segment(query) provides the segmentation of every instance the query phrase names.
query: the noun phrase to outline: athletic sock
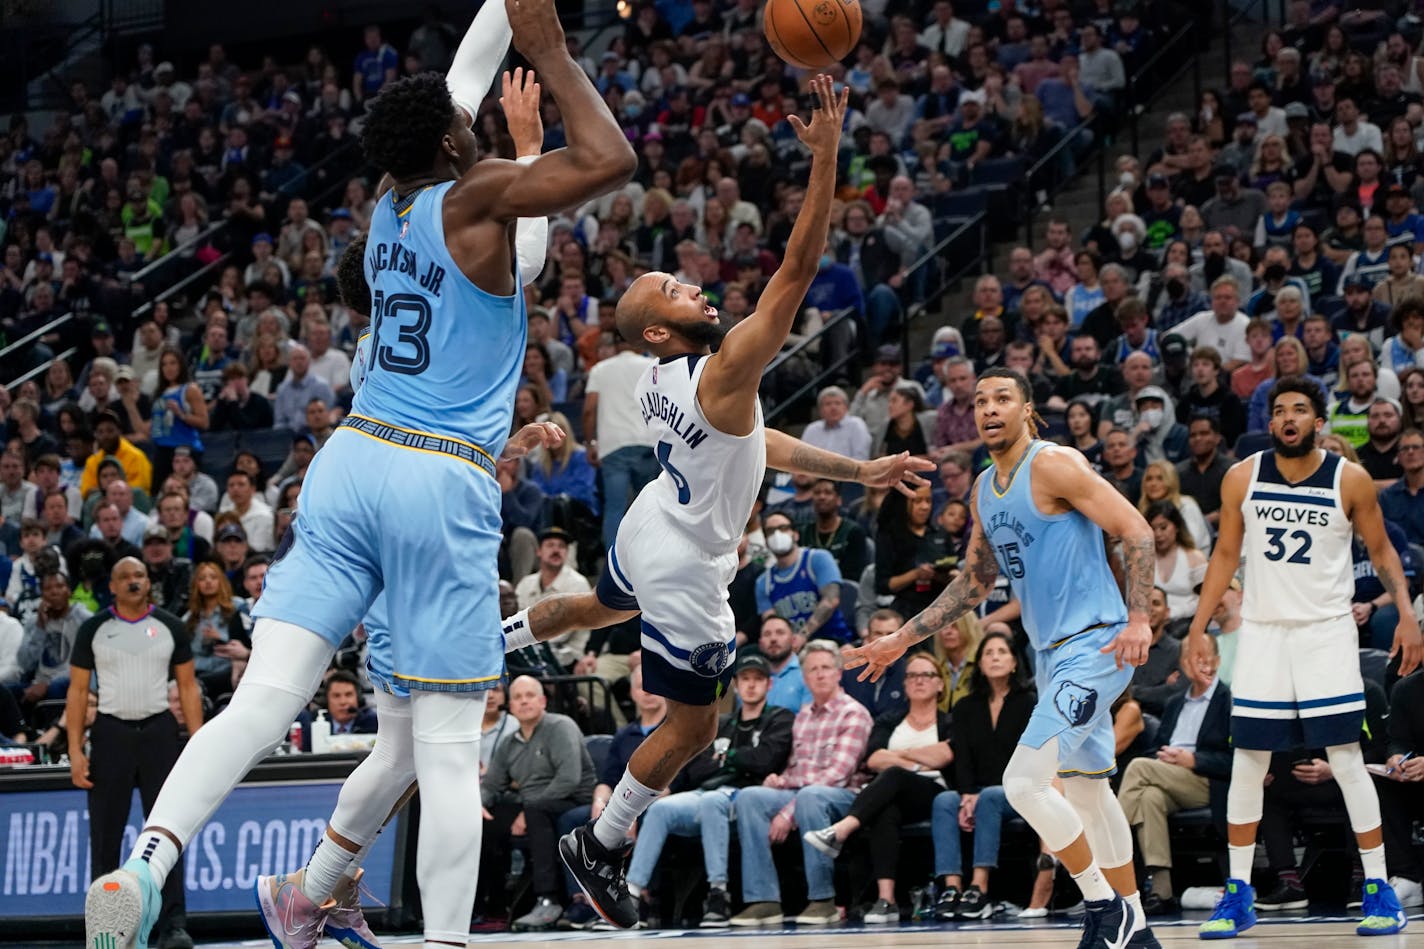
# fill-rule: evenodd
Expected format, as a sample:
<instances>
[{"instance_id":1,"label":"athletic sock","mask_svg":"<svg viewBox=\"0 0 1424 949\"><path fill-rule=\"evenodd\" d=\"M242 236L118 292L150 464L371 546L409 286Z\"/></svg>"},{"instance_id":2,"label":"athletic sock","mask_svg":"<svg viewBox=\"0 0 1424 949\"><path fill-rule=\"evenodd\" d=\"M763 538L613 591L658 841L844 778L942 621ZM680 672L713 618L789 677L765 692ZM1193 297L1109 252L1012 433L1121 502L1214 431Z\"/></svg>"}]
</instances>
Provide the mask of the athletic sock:
<instances>
[{"instance_id":1,"label":"athletic sock","mask_svg":"<svg viewBox=\"0 0 1424 949\"><path fill-rule=\"evenodd\" d=\"M1134 921L1133 932L1141 931L1147 928L1145 913L1142 904L1140 891L1122 897L1132 907L1135 914Z\"/></svg>"},{"instance_id":2,"label":"athletic sock","mask_svg":"<svg viewBox=\"0 0 1424 949\"><path fill-rule=\"evenodd\" d=\"M180 850L167 835L153 831L144 831L139 836L130 858L137 858L148 864L154 884L161 888L180 856Z\"/></svg>"},{"instance_id":3,"label":"athletic sock","mask_svg":"<svg viewBox=\"0 0 1424 949\"><path fill-rule=\"evenodd\" d=\"M1249 883L1251 878L1251 870L1254 862L1255 850L1255 844L1240 846L1228 845L1229 867L1229 874L1231 878Z\"/></svg>"},{"instance_id":4,"label":"athletic sock","mask_svg":"<svg viewBox=\"0 0 1424 949\"><path fill-rule=\"evenodd\" d=\"M594 835L603 846L611 850L624 843L628 831L640 816L658 796L659 792L643 785L626 770L593 828Z\"/></svg>"},{"instance_id":5,"label":"athletic sock","mask_svg":"<svg viewBox=\"0 0 1424 949\"><path fill-rule=\"evenodd\" d=\"M303 877L302 892L318 907L330 899L334 890L358 855L342 847L324 833L308 864Z\"/></svg>"},{"instance_id":6,"label":"athletic sock","mask_svg":"<svg viewBox=\"0 0 1424 949\"><path fill-rule=\"evenodd\" d=\"M1297 888L1301 888L1301 882L1298 869L1294 868L1288 868L1278 871L1277 875L1279 882L1284 885Z\"/></svg>"},{"instance_id":7,"label":"athletic sock","mask_svg":"<svg viewBox=\"0 0 1424 949\"><path fill-rule=\"evenodd\" d=\"M1375 879L1384 880L1387 876L1385 852L1382 844L1373 848L1360 850L1360 857L1366 879Z\"/></svg>"},{"instance_id":8,"label":"athletic sock","mask_svg":"<svg viewBox=\"0 0 1424 949\"><path fill-rule=\"evenodd\" d=\"M360 874L362 865L375 843L374 837L371 842L366 844L356 855L346 869L343 875L343 881L355 881Z\"/></svg>"},{"instance_id":9,"label":"athletic sock","mask_svg":"<svg viewBox=\"0 0 1424 949\"><path fill-rule=\"evenodd\" d=\"M1072 875L1086 901L1095 902L1113 899L1117 895L1096 863L1092 861L1086 869L1081 872Z\"/></svg>"}]
</instances>

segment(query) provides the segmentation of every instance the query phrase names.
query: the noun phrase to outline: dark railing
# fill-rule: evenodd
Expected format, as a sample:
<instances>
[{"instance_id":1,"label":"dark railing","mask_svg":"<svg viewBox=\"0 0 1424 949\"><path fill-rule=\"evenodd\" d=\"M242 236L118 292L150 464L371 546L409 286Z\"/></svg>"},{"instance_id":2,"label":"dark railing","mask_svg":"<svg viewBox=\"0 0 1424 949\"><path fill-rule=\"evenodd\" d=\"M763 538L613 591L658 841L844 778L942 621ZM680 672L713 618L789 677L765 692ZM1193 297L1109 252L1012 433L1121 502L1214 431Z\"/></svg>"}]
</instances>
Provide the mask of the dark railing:
<instances>
[{"instance_id":1,"label":"dark railing","mask_svg":"<svg viewBox=\"0 0 1424 949\"><path fill-rule=\"evenodd\" d=\"M1133 155L1139 154L1139 131L1140 117L1165 90L1171 82L1186 68L1200 60L1196 55L1188 55L1183 62L1177 63L1171 75L1157 76L1154 71L1169 53L1176 53L1179 46L1195 35L1199 35L1199 27L1189 22L1168 39L1166 43L1136 69L1128 78L1126 87L1128 100L1131 104L1130 117L1130 135ZM1201 91L1199 64L1193 68L1194 78L1193 102L1199 99ZM1138 91L1145 91L1145 96L1139 98Z\"/></svg>"},{"instance_id":2,"label":"dark railing","mask_svg":"<svg viewBox=\"0 0 1424 949\"><path fill-rule=\"evenodd\" d=\"M5 358L25 348L59 327L75 319L74 312L69 312L57 318L44 326L9 344L0 350L0 361Z\"/></svg>"},{"instance_id":3,"label":"dark railing","mask_svg":"<svg viewBox=\"0 0 1424 949\"><path fill-rule=\"evenodd\" d=\"M917 279L922 271L937 267L938 273L933 288L924 300L915 301L906 307L900 326L902 356L908 360L910 331L914 322L927 312L960 278L973 269L983 267L988 258L987 215L982 212L966 219L905 269L907 281ZM846 345L828 359L823 353L820 370L793 392L763 411L766 423L771 424L834 377L846 366L858 358L860 350L857 345ZM831 315L818 331L802 338L789 348L784 348L762 373L765 380L790 360L807 352L814 346L826 347L834 337L829 334L845 335L856 322L854 312L848 308ZM977 253L956 258L960 261L958 268L948 266L949 250L957 244L961 244L971 231L977 232Z\"/></svg>"},{"instance_id":4,"label":"dark railing","mask_svg":"<svg viewBox=\"0 0 1424 949\"><path fill-rule=\"evenodd\" d=\"M1041 193L1032 185L1062 163L1064 150L1071 150L1084 132L1091 132L1098 115L1094 112L1083 119L1071 129L1025 172L1022 182L1024 244L1033 246L1033 233L1039 211L1076 178L1076 170L1073 176L1054 175L1051 179L1052 184ZM1084 153L1084 158L1096 156L1099 202L1099 207L1105 203L1106 192L1105 150L1095 136L1092 152Z\"/></svg>"},{"instance_id":5,"label":"dark railing","mask_svg":"<svg viewBox=\"0 0 1424 949\"><path fill-rule=\"evenodd\" d=\"M55 355L49 360L27 371L7 384L6 388L13 390L25 382L37 377L46 372L55 361L66 361L74 357L78 351L76 347L71 347Z\"/></svg>"}]
</instances>

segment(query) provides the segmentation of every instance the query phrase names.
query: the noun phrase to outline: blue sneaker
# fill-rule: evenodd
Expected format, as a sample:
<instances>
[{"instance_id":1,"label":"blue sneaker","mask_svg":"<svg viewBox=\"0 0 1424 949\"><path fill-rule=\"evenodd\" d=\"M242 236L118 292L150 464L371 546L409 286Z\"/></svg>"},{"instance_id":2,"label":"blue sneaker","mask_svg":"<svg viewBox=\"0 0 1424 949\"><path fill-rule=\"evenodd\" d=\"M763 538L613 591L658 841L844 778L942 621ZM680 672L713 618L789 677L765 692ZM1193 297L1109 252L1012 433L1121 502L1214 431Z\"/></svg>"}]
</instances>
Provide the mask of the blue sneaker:
<instances>
[{"instance_id":1,"label":"blue sneaker","mask_svg":"<svg viewBox=\"0 0 1424 949\"><path fill-rule=\"evenodd\" d=\"M150 936L159 916L162 902L160 888L153 880L149 865L142 860L131 859L118 870L102 876L92 882L85 899L85 949L146 949Z\"/></svg>"},{"instance_id":2,"label":"blue sneaker","mask_svg":"<svg viewBox=\"0 0 1424 949\"><path fill-rule=\"evenodd\" d=\"M1396 934L1407 926L1407 916L1390 884L1382 879L1367 879L1363 888L1363 919L1355 931L1362 936L1378 936Z\"/></svg>"},{"instance_id":3,"label":"blue sneaker","mask_svg":"<svg viewBox=\"0 0 1424 949\"><path fill-rule=\"evenodd\" d=\"M1225 890L1212 915L1199 929L1199 938L1204 939L1224 939L1233 938L1256 924L1257 919L1254 907L1254 889L1249 883L1236 879L1228 879Z\"/></svg>"},{"instance_id":4,"label":"blue sneaker","mask_svg":"<svg viewBox=\"0 0 1424 949\"><path fill-rule=\"evenodd\" d=\"M1135 911L1120 895L1108 900L1084 901L1085 916L1083 934L1077 949L1126 949L1131 943L1135 921Z\"/></svg>"}]
</instances>

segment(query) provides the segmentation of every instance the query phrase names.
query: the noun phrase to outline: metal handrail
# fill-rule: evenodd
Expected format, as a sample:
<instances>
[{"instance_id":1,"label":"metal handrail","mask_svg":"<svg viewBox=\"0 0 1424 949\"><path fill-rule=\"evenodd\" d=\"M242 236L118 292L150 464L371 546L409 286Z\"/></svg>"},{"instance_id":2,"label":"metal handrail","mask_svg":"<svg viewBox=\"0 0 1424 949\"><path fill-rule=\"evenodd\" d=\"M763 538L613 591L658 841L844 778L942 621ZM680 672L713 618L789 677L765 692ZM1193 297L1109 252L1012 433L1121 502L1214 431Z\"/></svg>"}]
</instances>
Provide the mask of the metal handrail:
<instances>
[{"instance_id":1,"label":"metal handrail","mask_svg":"<svg viewBox=\"0 0 1424 949\"><path fill-rule=\"evenodd\" d=\"M824 334L833 327L848 319L852 318L853 308L846 307L832 315L815 333L803 336L790 348L783 348L767 367L763 371L763 378L770 374L794 356L799 355L814 343L819 342Z\"/></svg>"},{"instance_id":2,"label":"metal handrail","mask_svg":"<svg viewBox=\"0 0 1424 949\"><path fill-rule=\"evenodd\" d=\"M44 326L9 344L0 350L0 360L5 357L40 338L52 331L57 327L75 319L75 314L71 311L57 318Z\"/></svg>"},{"instance_id":3,"label":"metal handrail","mask_svg":"<svg viewBox=\"0 0 1424 949\"><path fill-rule=\"evenodd\" d=\"M210 223L208 227L188 241L170 249L161 256L147 264L131 276L131 283L140 283L153 272L172 261L184 251L197 246L201 242L208 240L218 231L230 223L227 218Z\"/></svg>"},{"instance_id":4,"label":"metal handrail","mask_svg":"<svg viewBox=\"0 0 1424 949\"><path fill-rule=\"evenodd\" d=\"M1167 53L1176 51L1178 44L1194 32L1195 25L1189 22L1169 38L1167 42L1133 72L1127 80L1128 99L1132 106L1130 122L1132 152L1135 156L1139 151L1139 106L1148 106L1165 91L1168 80L1150 84L1151 90L1145 98L1139 101L1136 95L1137 86ZM1186 61L1177 68L1171 79L1175 79L1190 63ZM1195 91L1200 96L1199 80L1198 87Z\"/></svg>"},{"instance_id":5,"label":"metal handrail","mask_svg":"<svg viewBox=\"0 0 1424 949\"><path fill-rule=\"evenodd\" d=\"M166 302L187 288L193 283L208 275L216 269L224 267L232 259L232 252L228 252L189 274L132 311L131 318L137 322L150 313L158 302Z\"/></svg>"},{"instance_id":6,"label":"metal handrail","mask_svg":"<svg viewBox=\"0 0 1424 949\"><path fill-rule=\"evenodd\" d=\"M63 352L56 355L51 359L40 365L33 368L6 385L6 389L14 389L29 380L47 371L52 364L57 361L66 361L75 355L78 351L76 347L71 347Z\"/></svg>"}]
</instances>

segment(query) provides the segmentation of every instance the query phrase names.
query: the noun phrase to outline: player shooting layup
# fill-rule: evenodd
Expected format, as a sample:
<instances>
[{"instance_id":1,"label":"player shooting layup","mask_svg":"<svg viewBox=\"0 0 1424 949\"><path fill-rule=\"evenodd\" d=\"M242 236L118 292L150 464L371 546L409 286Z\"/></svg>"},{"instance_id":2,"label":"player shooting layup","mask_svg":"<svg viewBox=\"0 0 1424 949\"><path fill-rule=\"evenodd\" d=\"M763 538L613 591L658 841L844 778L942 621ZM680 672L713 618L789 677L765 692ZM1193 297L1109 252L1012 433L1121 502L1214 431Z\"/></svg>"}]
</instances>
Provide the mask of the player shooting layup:
<instances>
[{"instance_id":1,"label":"player shooting layup","mask_svg":"<svg viewBox=\"0 0 1424 949\"><path fill-rule=\"evenodd\" d=\"M1230 879L1213 915L1200 929L1202 939L1232 938L1256 923L1250 875L1271 752L1323 747L1356 835L1365 877L1360 935L1390 935L1406 927L1407 918L1387 881L1378 799L1359 744L1365 706L1352 601L1354 586L1352 536L1359 532L1382 584L1392 594L1400 615L1391 656L1401 655L1399 675L1407 675L1421 663L1421 637L1399 558L1388 539L1371 476L1360 466L1314 446L1325 419L1325 404L1316 384L1298 377L1284 377L1272 387L1270 432L1274 447L1234 464L1223 480L1219 534L1184 651L1188 657L1209 649L1207 625L1245 552L1243 618L1233 680L1232 743L1235 748L1227 804Z\"/></svg>"},{"instance_id":2,"label":"player shooting layup","mask_svg":"<svg viewBox=\"0 0 1424 949\"><path fill-rule=\"evenodd\" d=\"M871 484L923 483L912 471L932 469L932 463L900 455L862 464L812 447L764 426L757 391L762 371L782 347L813 277L826 239L846 93L836 94L829 77L810 81L819 102L809 127L790 117L797 134L813 155L805 205L793 228L781 269L771 278L754 314L725 334L716 311L697 288L658 271L638 278L617 307L618 332L660 358L639 383L636 394L664 472L640 494L623 520L595 594L554 596L505 621L507 651L577 628L599 628L641 614L644 688L669 700L665 722L639 746L598 820L567 835L560 843L561 855L598 913L624 929L637 923L637 905L624 883L628 830L683 765L715 738L718 699L730 677L736 637L726 590L736 571L736 550L767 466Z\"/></svg>"}]
</instances>

